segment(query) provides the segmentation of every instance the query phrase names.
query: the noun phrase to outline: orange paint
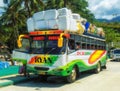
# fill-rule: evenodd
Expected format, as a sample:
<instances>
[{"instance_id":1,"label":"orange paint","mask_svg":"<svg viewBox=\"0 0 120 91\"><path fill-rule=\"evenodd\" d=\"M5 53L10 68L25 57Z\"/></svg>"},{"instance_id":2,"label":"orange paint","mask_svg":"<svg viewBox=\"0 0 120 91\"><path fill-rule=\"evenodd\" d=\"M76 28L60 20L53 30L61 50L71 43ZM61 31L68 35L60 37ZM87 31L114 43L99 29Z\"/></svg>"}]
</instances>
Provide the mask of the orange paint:
<instances>
[{"instance_id":1,"label":"orange paint","mask_svg":"<svg viewBox=\"0 0 120 91\"><path fill-rule=\"evenodd\" d=\"M92 53L88 60L89 64L91 64L95 63L98 59L104 55L106 51L98 50L96 50L96 51Z\"/></svg>"}]
</instances>

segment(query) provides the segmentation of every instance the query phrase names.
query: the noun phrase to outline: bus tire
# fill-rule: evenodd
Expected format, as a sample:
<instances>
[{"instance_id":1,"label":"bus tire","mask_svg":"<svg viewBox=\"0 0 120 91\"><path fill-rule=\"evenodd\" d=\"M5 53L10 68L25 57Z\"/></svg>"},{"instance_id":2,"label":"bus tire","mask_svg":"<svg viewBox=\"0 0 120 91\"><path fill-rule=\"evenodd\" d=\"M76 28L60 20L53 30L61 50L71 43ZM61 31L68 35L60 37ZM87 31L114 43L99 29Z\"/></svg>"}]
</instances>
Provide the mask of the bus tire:
<instances>
[{"instance_id":1,"label":"bus tire","mask_svg":"<svg viewBox=\"0 0 120 91\"><path fill-rule=\"evenodd\" d=\"M46 82L48 77L47 75L39 75L39 80L42 82Z\"/></svg>"},{"instance_id":2,"label":"bus tire","mask_svg":"<svg viewBox=\"0 0 120 91\"><path fill-rule=\"evenodd\" d=\"M101 67L101 63L99 62L98 61L97 66L95 69L95 73L99 73L102 69Z\"/></svg>"},{"instance_id":3,"label":"bus tire","mask_svg":"<svg viewBox=\"0 0 120 91\"><path fill-rule=\"evenodd\" d=\"M106 69L107 69L107 66L105 65L101 68Z\"/></svg>"},{"instance_id":4,"label":"bus tire","mask_svg":"<svg viewBox=\"0 0 120 91\"><path fill-rule=\"evenodd\" d=\"M74 67L73 68L69 76L66 77L66 81L69 83L70 83L74 82L77 78L77 74L78 76L77 72L78 74L77 69L78 68Z\"/></svg>"}]
</instances>

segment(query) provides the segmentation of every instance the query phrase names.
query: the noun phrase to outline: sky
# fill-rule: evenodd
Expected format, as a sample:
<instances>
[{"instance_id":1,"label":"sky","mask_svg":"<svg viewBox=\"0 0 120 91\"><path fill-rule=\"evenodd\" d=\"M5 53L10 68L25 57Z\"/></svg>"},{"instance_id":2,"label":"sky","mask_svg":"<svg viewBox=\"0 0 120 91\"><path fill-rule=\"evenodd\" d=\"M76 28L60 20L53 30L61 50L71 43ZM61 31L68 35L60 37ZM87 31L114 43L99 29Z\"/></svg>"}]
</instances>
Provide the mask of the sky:
<instances>
[{"instance_id":1,"label":"sky","mask_svg":"<svg viewBox=\"0 0 120 91\"><path fill-rule=\"evenodd\" d=\"M0 0L0 7L3 7L4 4L3 4L3 0ZM0 13L4 10L0 9ZM0 14L1 15L1 14Z\"/></svg>"},{"instance_id":2,"label":"sky","mask_svg":"<svg viewBox=\"0 0 120 91\"><path fill-rule=\"evenodd\" d=\"M0 0L0 6L3 6L3 0Z\"/></svg>"},{"instance_id":3,"label":"sky","mask_svg":"<svg viewBox=\"0 0 120 91\"><path fill-rule=\"evenodd\" d=\"M120 0L87 0L89 5L88 9L94 14L96 18L102 18L105 19L103 18L110 19L116 16L120 15ZM3 2L3 0L0 0L0 7L4 5Z\"/></svg>"},{"instance_id":4,"label":"sky","mask_svg":"<svg viewBox=\"0 0 120 91\"><path fill-rule=\"evenodd\" d=\"M87 0L89 5L89 7L88 7L90 11L94 14L96 18L103 18L110 19L116 16L119 16L120 14L120 0Z\"/></svg>"}]
</instances>

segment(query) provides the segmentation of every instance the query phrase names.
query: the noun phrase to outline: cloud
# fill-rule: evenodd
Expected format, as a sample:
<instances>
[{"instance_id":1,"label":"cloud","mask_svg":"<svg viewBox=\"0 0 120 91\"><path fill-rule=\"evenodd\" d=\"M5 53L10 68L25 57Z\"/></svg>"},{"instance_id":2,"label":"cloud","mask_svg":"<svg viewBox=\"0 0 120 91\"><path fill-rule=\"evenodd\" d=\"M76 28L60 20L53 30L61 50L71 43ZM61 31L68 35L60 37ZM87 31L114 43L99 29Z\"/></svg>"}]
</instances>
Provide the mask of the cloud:
<instances>
[{"instance_id":1,"label":"cloud","mask_svg":"<svg viewBox=\"0 0 120 91\"><path fill-rule=\"evenodd\" d=\"M0 7L3 7L4 5L3 0L0 0ZM0 8L0 13L3 12L3 9Z\"/></svg>"},{"instance_id":2,"label":"cloud","mask_svg":"<svg viewBox=\"0 0 120 91\"><path fill-rule=\"evenodd\" d=\"M88 7L95 16L97 18L105 18L109 19L113 17L114 14L120 15L120 14L119 11L120 13L120 8L119 3L120 5L120 0L116 0L112 1L113 0L109 1L111 0L87 0L89 4L89 7Z\"/></svg>"},{"instance_id":3,"label":"cloud","mask_svg":"<svg viewBox=\"0 0 120 91\"><path fill-rule=\"evenodd\" d=\"M3 6L4 5L3 0L0 0L0 6Z\"/></svg>"}]
</instances>

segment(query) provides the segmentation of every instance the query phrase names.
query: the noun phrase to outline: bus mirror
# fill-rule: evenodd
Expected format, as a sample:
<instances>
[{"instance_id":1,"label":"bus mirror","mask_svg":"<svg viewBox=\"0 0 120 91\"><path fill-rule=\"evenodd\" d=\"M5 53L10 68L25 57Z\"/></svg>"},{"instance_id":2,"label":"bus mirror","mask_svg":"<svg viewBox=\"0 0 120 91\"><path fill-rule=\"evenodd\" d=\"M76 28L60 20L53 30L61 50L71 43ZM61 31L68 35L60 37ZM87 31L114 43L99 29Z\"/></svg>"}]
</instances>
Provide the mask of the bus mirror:
<instances>
[{"instance_id":1,"label":"bus mirror","mask_svg":"<svg viewBox=\"0 0 120 91\"><path fill-rule=\"evenodd\" d=\"M58 41L58 47L62 47L63 45L63 38L59 38Z\"/></svg>"},{"instance_id":2,"label":"bus mirror","mask_svg":"<svg viewBox=\"0 0 120 91\"><path fill-rule=\"evenodd\" d=\"M22 37L25 35L20 35L17 41L17 44L19 48L22 47Z\"/></svg>"},{"instance_id":3,"label":"bus mirror","mask_svg":"<svg viewBox=\"0 0 120 91\"><path fill-rule=\"evenodd\" d=\"M21 41L19 40L17 40L17 44L19 48L22 47Z\"/></svg>"}]
</instances>

